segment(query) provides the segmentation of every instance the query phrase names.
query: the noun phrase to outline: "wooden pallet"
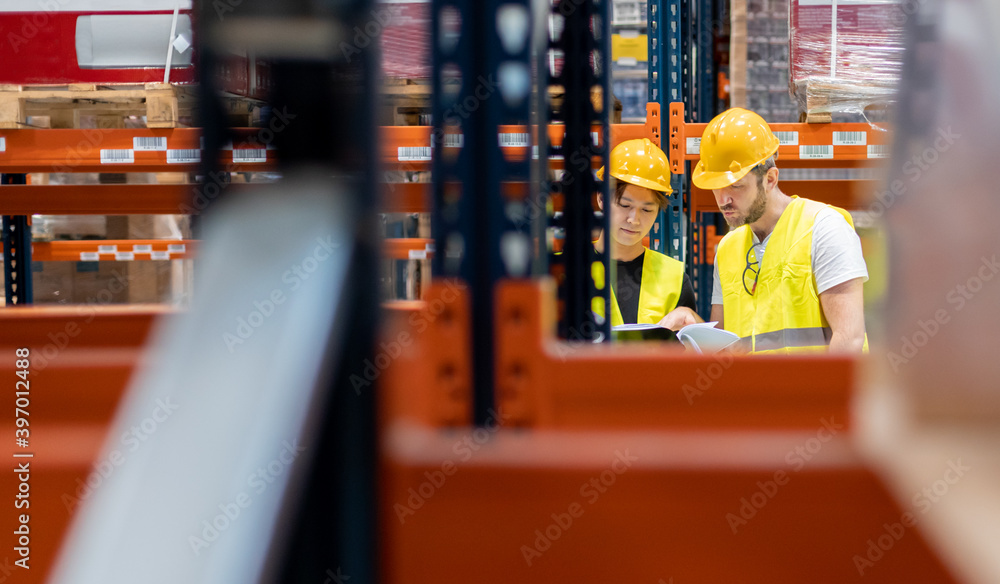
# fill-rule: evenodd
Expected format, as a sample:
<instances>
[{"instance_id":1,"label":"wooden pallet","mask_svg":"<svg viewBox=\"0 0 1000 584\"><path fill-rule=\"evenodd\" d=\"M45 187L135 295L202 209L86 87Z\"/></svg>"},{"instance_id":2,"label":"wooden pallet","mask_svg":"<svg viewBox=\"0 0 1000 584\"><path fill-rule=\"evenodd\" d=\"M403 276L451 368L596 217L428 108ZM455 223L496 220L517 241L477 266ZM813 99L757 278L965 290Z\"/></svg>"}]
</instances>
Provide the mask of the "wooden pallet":
<instances>
[{"instance_id":1,"label":"wooden pallet","mask_svg":"<svg viewBox=\"0 0 1000 584\"><path fill-rule=\"evenodd\" d=\"M145 116L147 128L167 128L184 127L197 106L197 86L149 83L141 86L98 86L90 84L75 84L59 86L40 86L0 85L0 129L14 129L30 127L28 116L46 116L61 120L52 127L80 128L79 117L85 115L96 115L100 118L123 119L129 116ZM248 98L232 96L224 99L227 110L235 125L248 126L259 120L259 112L262 102Z\"/></svg>"}]
</instances>

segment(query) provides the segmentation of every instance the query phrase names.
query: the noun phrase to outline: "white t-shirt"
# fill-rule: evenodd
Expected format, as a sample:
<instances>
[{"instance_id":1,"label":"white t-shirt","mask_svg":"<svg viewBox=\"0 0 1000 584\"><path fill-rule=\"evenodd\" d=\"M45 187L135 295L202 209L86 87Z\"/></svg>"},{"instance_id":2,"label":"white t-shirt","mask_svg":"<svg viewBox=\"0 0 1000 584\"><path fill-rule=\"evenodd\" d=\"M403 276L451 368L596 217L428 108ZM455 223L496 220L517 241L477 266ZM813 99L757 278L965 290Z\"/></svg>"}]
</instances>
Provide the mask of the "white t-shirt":
<instances>
[{"instance_id":1,"label":"white t-shirt","mask_svg":"<svg viewBox=\"0 0 1000 584\"><path fill-rule=\"evenodd\" d=\"M868 279L867 267L863 256L859 237L840 213L829 207L825 207L817 213L813 228L812 245L812 269L817 285L817 293L822 293L837 285L856 278ZM723 301L717 261L714 268L712 304L722 305ZM752 234L753 240L759 251L758 260L762 262L771 233L760 243L756 234Z\"/></svg>"}]
</instances>

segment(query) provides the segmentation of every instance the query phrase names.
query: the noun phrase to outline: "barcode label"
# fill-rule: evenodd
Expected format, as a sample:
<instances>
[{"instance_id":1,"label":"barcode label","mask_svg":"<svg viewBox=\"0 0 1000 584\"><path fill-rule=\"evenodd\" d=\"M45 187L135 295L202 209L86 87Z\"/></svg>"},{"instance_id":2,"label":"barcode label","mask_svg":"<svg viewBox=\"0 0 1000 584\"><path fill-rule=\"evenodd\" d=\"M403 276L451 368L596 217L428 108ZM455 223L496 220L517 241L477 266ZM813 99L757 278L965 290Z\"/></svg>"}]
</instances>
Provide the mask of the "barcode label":
<instances>
[{"instance_id":1,"label":"barcode label","mask_svg":"<svg viewBox=\"0 0 1000 584\"><path fill-rule=\"evenodd\" d=\"M95 252L80 252L80 261L99 261L99 254Z\"/></svg>"},{"instance_id":2,"label":"barcode label","mask_svg":"<svg viewBox=\"0 0 1000 584\"><path fill-rule=\"evenodd\" d=\"M423 260L427 259L427 250L409 250L408 255L409 260Z\"/></svg>"},{"instance_id":3,"label":"barcode label","mask_svg":"<svg viewBox=\"0 0 1000 584\"><path fill-rule=\"evenodd\" d=\"M131 261L135 260L133 252L115 252L115 261Z\"/></svg>"},{"instance_id":4,"label":"barcode label","mask_svg":"<svg viewBox=\"0 0 1000 584\"><path fill-rule=\"evenodd\" d=\"M133 151L163 151L167 150L167 137L133 137Z\"/></svg>"},{"instance_id":5,"label":"barcode label","mask_svg":"<svg viewBox=\"0 0 1000 584\"><path fill-rule=\"evenodd\" d=\"M152 253L152 245L133 245L133 253Z\"/></svg>"},{"instance_id":6,"label":"barcode label","mask_svg":"<svg viewBox=\"0 0 1000 584\"><path fill-rule=\"evenodd\" d=\"M600 145L599 132L591 132L592 142L593 145L598 146Z\"/></svg>"},{"instance_id":7,"label":"barcode label","mask_svg":"<svg viewBox=\"0 0 1000 584\"><path fill-rule=\"evenodd\" d=\"M867 132L861 131L857 131L855 132L833 132L833 145L838 146L846 146L867 145Z\"/></svg>"},{"instance_id":8,"label":"barcode label","mask_svg":"<svg viewBox=\"0 0 1000 584\"><path fill-rule=\"evenodd\" d=\"M867 158L889 158L889 149L888 145L867 145Z\"/></svg>"},{"instance_id":9,"label":"barcode label","mask_svg":"<svg viewBox=\"0 0 1000 584\"><path fill-rule=\"evenodd\" d=\"M98 253L117 253L117 245L98 245Z\"/></svg>"},{"instance_id":10,"label":"barcode label","mask_svg":"<svg viewBox=\"0 0 1000 584\"><path fill-rule=\"evenodd\" d=\"M167 150L166 158L168 164L176 164L197 163L201 163L201 151L197 149L181 149L179 150Z\"/></svg>"},{"instance_id":11,"label":"barcode label","mask_svg":"<svg viewBox=\"0 0 1000 584\"><path fill-rule=\"evenodd\" d=\"M134 163L134 151L130 149L102 149L100 152L100 162L103 164L123 164Z\"/></svg>"},{"instance_id":12,"label":"barcode label","mask_svg":"<svg viewBox=\"0 0 1000 584\"><path fill-rule=\"evenodd\" d=\"M539 156L539 152L538 145L533 145L532 148L532 158L537 160Z\"/></svg>"},{"instance_id":13,"label":"barcode label","mask_svg":"<svg viewBox=\"0 0 1000 584\"><path fill-rule=\"evenodd\" d=\"M430 147L398 147L398 161L431 161L432 157L432 152Z\"/></svg>"},{"instance_id":14,"label":"barcode label","mask_svg":"<svg viewBox=\"0 0 1000 584\"><path fill-rule=\"evenodd\" d=\"M700 154L700 147L701 137L690 137L686 139L686 148L687 154Z\"/></svg>"},{"instance_id":15,"label":"barcode label","mask_svg":"<svg viewBox=\"0 0 1000 584\"><path fill-rule=\"evenodd\" d=\"M443 140L443 146L447 148L460 148L464 146L464 134L445 134Z\"/></svg>"},{"instance_id":16,"label":"barcode label","mask_svg":"<svg viewBox=\"0 0 1000 584\"><path fill-rule=\"evenodd\" d=\"M170 260L170 253L163 251L154 251L150 254L152 260Z\"/></svg>"},{"instance_id":17,"label":"barcode label","mask_svg":"<svg viewBox=\"0 0 1000 584\"><path fill-rule=\"evenodd\" d=\"M530 133L501 133L499 136L499 145L502 147L528 147L530 144Z\"/></svg>"},{"instance_id":18,"label":"barcode label","mask_svg":"<svg viewBox=\"0 0 1000 584\"><path fill-rule=\"evenodd\" d=\"M5 152L6 150L6 141L5 137L0 137L0 152Z\"/></svg>"},{"instance_id":19,"label":"barcode label","mask_svg":"<svg viewBox=\"0 0 1000 584\"><path fill-rule=\"evenodd\" d=\"M262 148L258 149L233 149L233 163L262 163L267 161L266 149Z\"/></svg>"},{"instance_id":20,"label":"barcode label","mask_svg":"<svg viewBox=\"0 0 1000 584\"><path fill-rule=\"evenodd\" d=\"M640 3L636 1L630 2L617 1L612 4L613 12L613 23L617 25L637 25L641 23L645 16L644 12L640 8ZM645 7L645 2L641 4Z\"/></svg>"},{"instance_id":21,"label":"barcode label","mask_svg":"<svg viewBox=\"0 0 1000 584\"><path fill-rule=\"evenodd\" d=\"M804 145L799 147L799 159L833 159L833 145Z\"/></svg>"},{"instance_id":22,"label":"barcode label","mask_svg":"<svg viewBox=\"0 0 1000 584\"><path fill-rule=\"evenodd\" d=\"M778 139L781 146L794 146L798 145L799 133L796 131L784 131L780 132L773 132Z\"/></svg>"},{"instance_id":23,"label":"barcode label","mask_svg":"<svg viewBox=\"0 0 1000 584\"><path fill-rule=\"evenodd\" d=\"M168 244L168 253L186 253L186 244Z\"/></svg>"}]
</instances>

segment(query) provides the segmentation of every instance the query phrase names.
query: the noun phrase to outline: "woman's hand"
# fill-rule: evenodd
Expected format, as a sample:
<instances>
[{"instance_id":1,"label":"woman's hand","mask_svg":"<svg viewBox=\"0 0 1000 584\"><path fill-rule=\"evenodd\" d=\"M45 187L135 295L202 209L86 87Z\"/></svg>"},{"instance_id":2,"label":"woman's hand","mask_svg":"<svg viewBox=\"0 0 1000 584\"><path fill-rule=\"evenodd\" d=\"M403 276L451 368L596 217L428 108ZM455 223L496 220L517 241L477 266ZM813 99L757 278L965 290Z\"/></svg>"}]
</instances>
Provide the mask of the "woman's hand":
<instances>
[{"instance_id":1,"label":"woman's hand","mask_svg":"<svg viewBox=\"0 0 1000 584\"><path fill-rule=\"evenodd\" d=\"M658 324L663 327L676 331L690 324L705 322L693 310L687 307L677 307L662 318Z\"/></svg>"}]
</instances>

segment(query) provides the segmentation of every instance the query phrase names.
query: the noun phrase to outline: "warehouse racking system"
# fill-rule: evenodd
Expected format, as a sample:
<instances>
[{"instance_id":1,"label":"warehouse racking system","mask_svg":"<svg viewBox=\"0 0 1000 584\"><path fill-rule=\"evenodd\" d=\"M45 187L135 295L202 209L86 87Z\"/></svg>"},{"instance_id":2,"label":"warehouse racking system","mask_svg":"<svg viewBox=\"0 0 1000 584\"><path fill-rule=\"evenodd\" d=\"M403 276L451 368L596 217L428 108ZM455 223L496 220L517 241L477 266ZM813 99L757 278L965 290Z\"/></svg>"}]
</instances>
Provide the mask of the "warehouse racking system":
<instances>
[{"instance_id":1,"label":"warehouse racking system","mask_svg":"<svg viewBox=\"0 0 1000 584\"><path fill-rule=\"evenodd\" d=\"M309 91L364 111L346 133L362 155L340 158L326 136L297 133L275 147L261 145L258 128L44 129L0 129L0 193L8 305L31 304L32 261L141 261L195 257L204 247L198 239L31 242L31 214L197 214L225 199L271 192L266 184L229 185L229 172L281 172L319 161L352 167L359 224L371 226L379 213L433 213L431 236L389 238L379 243L382 259L432 262L433 276L421 299L385 303L379 353L375 353L375 237L351 230L359 245L347 258L358 280L346 283L346 349L327 358L334 377L316 392L333 396L318 403L313 466L302 469L302 505L294 508L286 542L265 541L276 565L291 582L341 567L361 582L649 581L844 582L856 573L848 559L859 543L905 511L884 476L852 441L851 397L861 377L856 360L840 357L754 359L686 355L657 346L606 346L610 327L591 313L592 299L608 292L590 277L593 263L609 261L590 247L588 235L604 224L591 205L594 195L608 196L607 183L594 178L614 144L644 136L662 146L670 158L674 193L650 238L650 247L687 262L703 316L708 316L712 257L719 223L714 198L687 180L706 122L720 109L719 72L712 57L724 7L718 0L649 0L646 20L649 94L646 123L611 124L612 99L595 104L593 90L609 97L613 73L591 64L591 53L610 53L609 1L573 1L556 38L527 32L553 15L527 1L434 0L431 125L373 127L370 102L362 106L311 77L315 66L292 60L274 66L275 80L291 85L279 97L330 124ZM91 307L84 335L75 340L85 314L72 307L8 308L0 313L2 347L30 344L47 360L46 384L72 389L39 397L40 409L55 420L41 449L53 460L47 501L70 489L92 461L156 318L176 312L163 307ZM873 182L866 174L835 180L796 180L795 170L875 168L884 163L891 136L873 124L776 124L784 190L850 209L864 208ZM900 540L872 580L952 582L950 571L920 531ZM218 178L193 185L26 185L33 172L183 172ZM449 106L476 93L475 81L493 74L507 80L498 99L483 100L466 116L448 117ZM43 566L52 562L70 514L60 507L39 513L50 539L38 549ZM563 51L562 68L531 93L530 70L550 71L545 58L553 47ZM432 182L376 183L376 169L432 174ZM787 453L812 442L822 444L811 464L788 470ZM563 86L563 101L550 110L545 83ZM547 229L563 233L562 254L549 254ZM736 513L744 526L754 517L755 534L741 533L727 517ZM364 60L362 82L373 88L372 61ZM360 24L365 12L357 9L347 20ZM542 275L563 274L559 287ZM470 458L458 457L463 438ZM201 53L211 63L211 43Z\"/></svg>"}]
</instances>

